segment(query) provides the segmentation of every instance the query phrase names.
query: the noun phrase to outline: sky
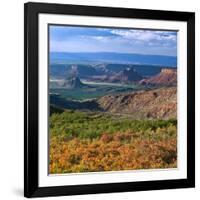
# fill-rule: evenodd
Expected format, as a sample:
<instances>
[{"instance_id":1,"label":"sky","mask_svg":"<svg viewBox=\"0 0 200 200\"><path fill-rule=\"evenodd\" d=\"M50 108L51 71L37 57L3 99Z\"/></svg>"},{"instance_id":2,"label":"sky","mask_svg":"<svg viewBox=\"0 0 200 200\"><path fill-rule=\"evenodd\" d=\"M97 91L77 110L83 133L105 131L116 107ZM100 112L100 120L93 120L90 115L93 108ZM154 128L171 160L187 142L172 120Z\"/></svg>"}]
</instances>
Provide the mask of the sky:
<instances>
[{"instance_id":1,"label":"sky","mask_svg":"<svg viewBox=\"0 0 200 200\"><path fill-rule=\"evenodd\" d=\"M171 31L150 30L136 29L104 28L90 27L60 26L50 25L49 30L49 40L50 52L106 52L129 53L133 53L153 55L158 55L177 56L177 32Z\"/></svg>"}]
</instances>

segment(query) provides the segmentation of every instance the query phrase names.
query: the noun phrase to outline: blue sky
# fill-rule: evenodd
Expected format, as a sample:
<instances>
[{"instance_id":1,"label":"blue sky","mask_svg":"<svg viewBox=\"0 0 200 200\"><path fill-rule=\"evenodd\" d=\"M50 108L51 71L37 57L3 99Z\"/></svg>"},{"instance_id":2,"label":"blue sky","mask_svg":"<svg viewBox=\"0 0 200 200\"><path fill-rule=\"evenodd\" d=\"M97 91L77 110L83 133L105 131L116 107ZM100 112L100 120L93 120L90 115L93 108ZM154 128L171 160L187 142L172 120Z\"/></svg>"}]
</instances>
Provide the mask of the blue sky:
<instances>
[{"instance_id":1,"label":"blue sky","mask_svg":"<svg viewBox=\"0 0 200 200\"><path fill-rule=\"evenodd\" d=\"M129 53L133 53L155 55L160 55L177 56L177 33L172 31L141 30L137 29L131 29L109 28L104 28L82 27L62 26L58 26L50 25L50 52L110 52Z\"/></svg>"}]
</instances>

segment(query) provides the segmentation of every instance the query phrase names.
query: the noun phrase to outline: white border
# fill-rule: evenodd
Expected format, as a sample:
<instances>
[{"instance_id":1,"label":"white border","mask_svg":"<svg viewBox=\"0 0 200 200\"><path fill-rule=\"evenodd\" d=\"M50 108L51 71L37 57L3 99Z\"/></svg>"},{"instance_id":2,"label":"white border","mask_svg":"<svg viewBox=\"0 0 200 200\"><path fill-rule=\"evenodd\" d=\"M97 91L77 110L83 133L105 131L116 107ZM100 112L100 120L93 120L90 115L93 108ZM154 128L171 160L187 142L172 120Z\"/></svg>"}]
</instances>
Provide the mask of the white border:
<instances>
[{"instance_id":1,"label":"white border","mask_svg":"<svg viewBox=\"0 0 200 200\"><path fill-rule=\"evenodd\" d=\"M156 20L126 19L122 18L102 17L77 16L67 15L43 14L39 14L39 156L39 187L50 186L75 185L105 183L127 182L142 181L163 180L187 178L187 42L187 24L183 22ZM47 116L48 110L48 95L47 97L48 89L48 53L47 49L48 43L48 23L57 24L80 25L112 27L119 27L159 29L178 30L178 58L177 62L178 70L178 92L177 96L178 106L177 110L178 124L178 169L166 169L144 170L135 170L115 172L82 173L72 174L48 175L48 120Z\"/></svg>"}]
</instances>

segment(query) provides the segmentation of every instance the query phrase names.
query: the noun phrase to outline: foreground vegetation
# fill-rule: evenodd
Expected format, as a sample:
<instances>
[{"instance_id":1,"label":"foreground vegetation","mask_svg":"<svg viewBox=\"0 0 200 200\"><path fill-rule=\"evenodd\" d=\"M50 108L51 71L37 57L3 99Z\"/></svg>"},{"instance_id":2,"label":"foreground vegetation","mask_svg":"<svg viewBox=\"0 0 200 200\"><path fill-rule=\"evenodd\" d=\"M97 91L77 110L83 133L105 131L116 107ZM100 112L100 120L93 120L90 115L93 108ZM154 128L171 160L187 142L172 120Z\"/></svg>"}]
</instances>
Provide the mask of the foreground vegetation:
<instances>
[{"instance_id":1,"label":"foreground vegetation","mask_svg":"<svg viewBox=\"0 0 200 200\"><path fill-rule=\"evenodd\" d=\"M86 138L90 139L99 138L103 134L113 134L117 132L124 132L128 130L132 132L141 132L140 136L144 138L154 131L159 128L160 130L159 138L157 134L156 137L158 139L169 137L171 137L171 133L165 132L167 131L162 131L162 128L172 127L176 127L177 121L173 119L169 120L137 120L131 119L131 115L126 116L122 115L116 115L108 114L100 112L87 112L73 111L69 110L60 114L55 112L50 118L50 132L51 136L65 137L66 138L71 139L75 137L82 139Z\"/></svg>"},{"instance_id":2,"label":"foreground vegetation","mask_svg":"<svg viewBox=\"0 0 200 200\"><path fill-rule=\"evenodd\" d=\"M172 168L177 166L177 152L176 148L177 134L177 120L135 120L130 117L118 116L114 116L109 114L92 112L69 111L65 111L62 113L55 113L50 116L50 160L49 167L50 173L88 172L95 171L128 170L133 169Z\"/></svg>"}]
</instances>

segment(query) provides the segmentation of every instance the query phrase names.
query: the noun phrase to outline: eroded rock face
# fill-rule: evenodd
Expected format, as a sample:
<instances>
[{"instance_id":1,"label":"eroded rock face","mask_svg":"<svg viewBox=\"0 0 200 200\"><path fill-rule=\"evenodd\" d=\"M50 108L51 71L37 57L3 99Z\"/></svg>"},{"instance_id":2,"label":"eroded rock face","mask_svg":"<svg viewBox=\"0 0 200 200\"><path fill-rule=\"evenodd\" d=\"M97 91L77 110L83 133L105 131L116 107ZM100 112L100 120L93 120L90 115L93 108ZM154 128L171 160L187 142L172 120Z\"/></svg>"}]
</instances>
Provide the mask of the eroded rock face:
<instances>
[{"instance_id":1,"label":"eroded rock face","mask_svg":"<svg viewBox=\"0 0 200 200\"><path fill-rule=\"evenodd\" d=\"M84 84L82 83L78 77L73 77L66 79L64 82L63 87L69 89L81 88L84 87Z\"/></svg>"},{"instance_id":2,"label":"eroded rock face","mask_svg":"<svg viewBox=\"0 0 200 200\"><path fill-rule=\"evenodd\" d=\"M132 66L131 68L127 68L117 73L110 72L110 74L103 75L99 76L93 76L91 79L94 81L98 81L114 83L124 83L126 84L131 83L135 83L143 79L143 78Z\"/></svg>"},{"instance_id":3,"label":"eroded rock face","mask_svg":"<svg viewBox=\"0 0 200 200\"><path fill-rule=\"evenodd\" d=\"M134 68L129 68L131 69L126 69L116 74L116 75L109 78L110 82L114 82L129 83L136 82L142 79L143 77L139 74L138 73Z\"/></svg>"},{"instance_id":4,"label":"eroded rock face","mask_svg":"<svg viewBox=\"0 0 200 200\"><path fill-rule=\"evenodd\" d=\"M177 69L175 69L163 68L159 74L150 78L144 79L140 81L140 84L145 85L162 86L176 86L177 84Z\"/></svg>"},{"instance_id":5,"label":"eroded rock face","mask_svg":"<svg viewBox=\"0 0 200 200\"><path fill-rule=\"evenodd\" d=\"M177 112L177 91L176 87L170 87L166 88L162 88L148 91L143 91L126 94L111 95L107 95L99 99L98 102L101 108L108 112L122 114L126 114L130 115L135 118L141 119L142 118L165 119L176 118Z\"/></svg>"}]
</instances>

